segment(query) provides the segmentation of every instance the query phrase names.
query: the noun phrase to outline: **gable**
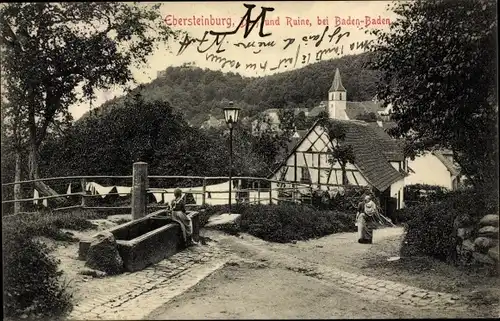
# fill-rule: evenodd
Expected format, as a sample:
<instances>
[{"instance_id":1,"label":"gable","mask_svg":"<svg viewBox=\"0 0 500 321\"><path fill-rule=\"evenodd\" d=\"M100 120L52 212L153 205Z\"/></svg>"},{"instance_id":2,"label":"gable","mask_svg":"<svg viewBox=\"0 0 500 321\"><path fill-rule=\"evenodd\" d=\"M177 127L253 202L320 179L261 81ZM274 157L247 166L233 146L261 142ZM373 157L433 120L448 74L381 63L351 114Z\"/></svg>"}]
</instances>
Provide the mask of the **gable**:
<instances>
[{"instance_id":1,"label":"gable","mask_svg":"<svg viewBox=\"0 0 500 321\"><path fill-rule=\"evenodd\" d=\"M393 183L403 178L402 174L393 167L385 156L382 149L377 141L378 137L369 126L362 122L338 120L329 120L337 122L346 127L346 134L345 143L352 146L355 158L355 165L370 184L380 191L384 191ZM327 135L317 121L304 136L290 153L286 160L281 165L285 164L292 155L298 151L309 151L326 152L331 144Z\"/></svg>"},{"instance_id":2,"label":"gable","mask_svg":"<svg viewBox=\"0 0 500 321\"><path fill-rule=\"evenodd\" d=\"M450 173L453 176L458 176L460 173L460 171L458 167L454 165L452 161L448 158L447 158L445 154L447 152L435 151L432 154L436 157L437 157Z\"/></svg>"}]
</instances>

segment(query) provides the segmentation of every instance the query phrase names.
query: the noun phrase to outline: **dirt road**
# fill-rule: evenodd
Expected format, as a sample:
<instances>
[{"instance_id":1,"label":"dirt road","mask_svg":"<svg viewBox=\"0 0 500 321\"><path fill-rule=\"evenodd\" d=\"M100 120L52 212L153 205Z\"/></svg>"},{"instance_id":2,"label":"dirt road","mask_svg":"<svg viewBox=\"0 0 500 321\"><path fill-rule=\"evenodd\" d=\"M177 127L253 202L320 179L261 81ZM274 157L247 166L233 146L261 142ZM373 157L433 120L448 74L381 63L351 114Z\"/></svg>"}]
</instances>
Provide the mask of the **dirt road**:
<instances>
[{"instance_id":1,"label":"dirt road","mask_svg":"<svg viewBox=\"0 0 500 321\"><path fill-rule=\"evenodd\" d=\"M203 281L193 289L175 299L151 314L147 319L257 319L268 318L272 319L291 318L390 318L419 317L418 313L403 310L374 302L364 300L352 295L340 288L323 281L284 269L274 268L267 268L257 269L241 266L237 267L233 266L221 270Z\"/></svg>"},{"instance_id":2,"label":"dirt road","mask_svg":"<svg viewBox=\"0 0 500 321\"><path fill-rule=\"evenodd\" d=\"M374 249L372 245L363 245L355 243L356 233L338 234L316 240L294 244L273 244L245 235L240 238L207 231L207 235L241 259L239 263L232 264L216 272L185 293L152 312L146 319L207 319L276 318L381 318L466 317L491 316L491 312L479 316L477 311L473 311L455 295L411 286L393 281L391 277L383 276L366 277L359 266L350 266L360 257ZM402 229L393 228L379 231L375 234L375 244L402 235ZM396 253L379 251L378 255L390 257Z\"/></svg>"}]
</instances>

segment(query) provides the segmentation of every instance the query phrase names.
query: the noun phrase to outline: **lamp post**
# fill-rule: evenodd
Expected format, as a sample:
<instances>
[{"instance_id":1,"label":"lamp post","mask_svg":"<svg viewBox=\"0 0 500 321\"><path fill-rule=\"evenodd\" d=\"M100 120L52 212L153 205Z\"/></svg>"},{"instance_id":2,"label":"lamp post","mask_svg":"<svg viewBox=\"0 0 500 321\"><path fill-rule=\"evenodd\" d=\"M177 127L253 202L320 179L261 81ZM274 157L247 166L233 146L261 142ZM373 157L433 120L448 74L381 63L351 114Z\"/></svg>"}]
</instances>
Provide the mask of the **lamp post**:
<instances>
[{"instance_id":1,"label":"lamp post","mask_svg":"<svg viewBox=\"0 0 500 321\"><path fill-rule=\"evenodd\" d=\"M231 214L231 203L232 199L231 195L232 183L232 153L233 155L232 146L232 138L233 124L237 124L240 109L234 106L233 102L231 100L226 108L224 108L224 117L229 129L229 147L230 151L229 162L229 214Z\"/></svg>"}]
</instances>

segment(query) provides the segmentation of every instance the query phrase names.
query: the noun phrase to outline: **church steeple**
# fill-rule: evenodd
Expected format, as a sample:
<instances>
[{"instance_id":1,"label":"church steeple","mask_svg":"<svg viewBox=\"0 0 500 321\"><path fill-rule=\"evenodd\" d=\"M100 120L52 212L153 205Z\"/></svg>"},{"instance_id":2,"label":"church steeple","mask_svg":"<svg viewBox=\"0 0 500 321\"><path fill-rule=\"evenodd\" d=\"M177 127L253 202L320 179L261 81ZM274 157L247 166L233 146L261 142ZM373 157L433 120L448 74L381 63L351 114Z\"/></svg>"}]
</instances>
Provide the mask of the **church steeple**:
<instances>
[{"instance_id":1,"label":"church steeple","mask_svg":"<svg viewBox=\"0 0 500 321\"><path fill-rule=\"evenodd\" d=\"M328 95L329 99L328 112L330 118L347 120L348 118L346 112L347 92L342 83L339 69L337 67L335 74L333 82Z\"/></svg>"},{"instance_id":2,"label":"church steeple","mask_svg":"<svg viewBox=\"0 0 500 321\"><path fill-rule=\"evenodd\" d=\"M342 84L340 73L339 69L337 67L335 74L333 82L329 92L346 92L346 90Z\"/></svg>"}]
</instances>

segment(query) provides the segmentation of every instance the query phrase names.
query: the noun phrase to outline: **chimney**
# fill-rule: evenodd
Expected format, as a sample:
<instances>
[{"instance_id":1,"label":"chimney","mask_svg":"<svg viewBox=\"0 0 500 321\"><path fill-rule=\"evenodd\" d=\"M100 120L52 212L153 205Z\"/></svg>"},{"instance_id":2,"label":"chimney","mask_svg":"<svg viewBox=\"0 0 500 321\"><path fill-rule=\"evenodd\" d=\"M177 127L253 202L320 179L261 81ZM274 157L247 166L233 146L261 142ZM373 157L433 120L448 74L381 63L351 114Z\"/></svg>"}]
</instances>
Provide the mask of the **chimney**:
<instances>
[{"instance_id":1,"label":"chimney","mask_svg":"<svg viewBox=\"0 0 500 321\"><path fill-rule=\"evenodd\" d=\"M383 127L383 122L379 120L377 120L377 124L379 127Z\"/></svg>"}]
</instances>

